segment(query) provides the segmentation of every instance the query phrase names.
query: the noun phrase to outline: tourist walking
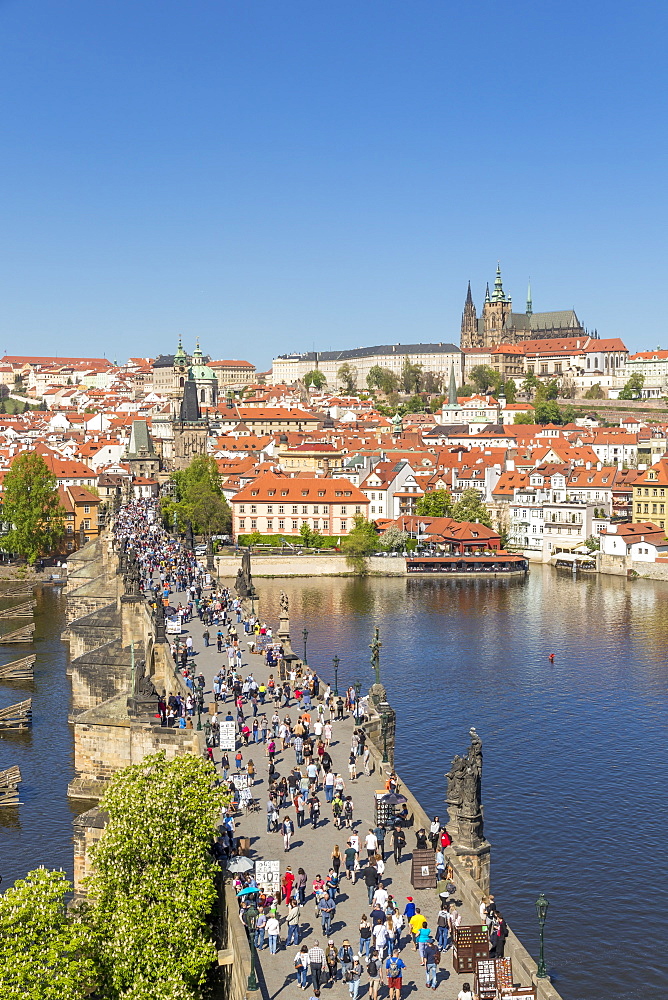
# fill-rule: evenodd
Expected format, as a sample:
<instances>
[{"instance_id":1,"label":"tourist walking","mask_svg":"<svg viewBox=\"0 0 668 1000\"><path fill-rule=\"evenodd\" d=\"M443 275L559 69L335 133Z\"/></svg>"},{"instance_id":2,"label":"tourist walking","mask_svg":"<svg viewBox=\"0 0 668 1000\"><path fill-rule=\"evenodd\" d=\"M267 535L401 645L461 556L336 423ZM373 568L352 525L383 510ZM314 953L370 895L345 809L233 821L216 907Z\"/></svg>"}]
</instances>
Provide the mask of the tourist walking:
<instances>
[{"instance_id":1,"label":"tourist walking","mask_svg":"<svg viewBox=\"0 0 668 1000\"><path fill-rule=\"evenodd\" d=\"M319 940L315 940L312 947L308 950L308 961L312 984L315 993L318 994L325 979L327 967L325 957L325 953L319 944Z\"/></svg>"},{"instance_id":2,"label":"tourist walking","mask_svg":"<svg viewBox=\"0 0 668 1000\"><path fill-rule=\"evenodd\" d=\"M290 844L291 838L294 832L294 825L289 816L285 816L282 825L282 831L284 843L284 851L286 852L290 850Z\"/></svg>"},{"instance_id":3,"label":"tourist walking","mask_svg":"<svg viewBox=\"0 0 668 1000\"><path fill-rule=\"evenodd\" d=\"M391 956L386 960L385 964L390 1000L400 1000L403 975L403 970L407 967L399 955L398 949L395 948Z\"/></svg>"},{"instance_id":4,"label":"tourist walking","mask_svg":"<svg viewBox=\"0 0 668 1000\"><path fill-rule=\"evenodd\" d=\"M296 971L298 984L302 990L307 989L307 980L309 963L308 948L306 945L302 945L300 949L294 956L294 966Z\"/></svg>"}]
</instances>

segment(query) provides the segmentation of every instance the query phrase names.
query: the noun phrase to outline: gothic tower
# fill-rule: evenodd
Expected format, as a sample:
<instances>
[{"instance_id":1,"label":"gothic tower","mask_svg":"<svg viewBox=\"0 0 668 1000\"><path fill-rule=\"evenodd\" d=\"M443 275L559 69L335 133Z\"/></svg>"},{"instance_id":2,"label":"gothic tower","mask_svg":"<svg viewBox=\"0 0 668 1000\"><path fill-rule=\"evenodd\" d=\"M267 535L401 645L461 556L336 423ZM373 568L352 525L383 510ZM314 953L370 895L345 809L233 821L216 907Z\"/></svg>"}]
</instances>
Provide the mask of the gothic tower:
<instances>
[{"instance_id":1,"label":"gothic tower","mask_svg":"<svg viewBox=\"0 0 668 1000\"><path fill-rule=\"evenodd\" d=\"M460 346L462 349L467 348L474 348L479 346L478 339L478 323L476 309L472 298L470 281L469 280L467 294L461 323Z\"/></svg>"},{"instance_id":2,"label":"gothic tower","mask_svg":"<svg viewBox=\"0 0 668 1000\"><path fill-rule=\"evenodd\" d=\"M500 268L500 263L497 268L494 286L494 291L490 297L488 288L486 294L482 317L483 323L483 341L480 346L486 349L491 349L503 342L505 336L504 332L506 325L506 321L512 311L512 299L504 293Z\"/></svg>"}]
</instances>

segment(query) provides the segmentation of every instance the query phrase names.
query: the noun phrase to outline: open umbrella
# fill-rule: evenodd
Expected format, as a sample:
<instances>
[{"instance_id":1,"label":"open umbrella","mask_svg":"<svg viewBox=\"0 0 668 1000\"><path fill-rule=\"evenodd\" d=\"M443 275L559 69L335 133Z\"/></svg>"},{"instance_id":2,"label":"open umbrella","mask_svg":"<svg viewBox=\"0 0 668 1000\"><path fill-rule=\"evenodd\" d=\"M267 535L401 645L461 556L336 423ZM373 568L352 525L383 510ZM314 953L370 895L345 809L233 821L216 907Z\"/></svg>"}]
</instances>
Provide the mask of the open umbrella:
<instances>
[{"instance_id":1,"label":"open umbrella","mask_svg":"<svg viewBox=\"0 0 668 1000\"><path fill-rule=\"evenodd\" d=\"M380 802L386 805L398 805L406 803L408 801L406 797L398 793L390 792L383 795L379 798Z\"/></svg>"},{"instance_id":2,"label":"open umbrella","mask_svg":"<svg viewBox=\"0 0 668 1000\"><path fill-rule=\"evenodd\" d=\"M261 890L254 886L244 888L237 893L237 897L246 895L251 894L257 894Z\"/></svg>"},{"instance_id":3,"label":"open umbrella","mask_svg":"<svg viewBox=\"0 0 668 1000\"><path fill-rule=\"evenodd\" d=\"M233 873L244 873L250 871L254 868L254 863L250 858L243 856L235 856L230 859L227 865L227 870Z\"/></svg>"}]
</instances>

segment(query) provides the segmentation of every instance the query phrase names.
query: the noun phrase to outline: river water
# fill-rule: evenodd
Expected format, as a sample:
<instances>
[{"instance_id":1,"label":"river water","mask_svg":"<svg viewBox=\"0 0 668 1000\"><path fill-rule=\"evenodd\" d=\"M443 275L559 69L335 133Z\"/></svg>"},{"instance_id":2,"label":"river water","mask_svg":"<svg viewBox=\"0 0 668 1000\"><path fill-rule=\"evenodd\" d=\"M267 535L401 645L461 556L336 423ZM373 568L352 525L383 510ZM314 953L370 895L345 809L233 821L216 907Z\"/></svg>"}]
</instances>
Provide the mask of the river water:
<instances>
[{"instance_id":1,"label":"river water","mask_svg":"<svg viewBox=\"0 0 668 1000\"><path fill-rule=\"evenodd\" d=\"M263 616L276 621L281 588L289 594L294 648L301 652L301 628L308 628L308 662L331 680L333 655L340 656L339 688L359 679L366 689L373 679L368 647L376 624L382 632L382 677L398 716L396 767L429 812L444 816L445 773L454 754L466 751L469 726L475 725L484 742L483 794L487 835L492 844L492 884L499 907L527 947L537 956L536 898L542 890L550 901L546 930L546 958L550 974L565 1000L639 999L665 990L667 978L659 960L666 898L663 828L668 816L666 725L666 584L594 576L576 579L549 568L534 567L527 581L360 579L257 580ZM41 863L72 872L72 818L65 791L72 774L72 737L66 720L70 704L66 646L58 639L64 625L65 597L47 589L38 595L33 731L0 739L0 769L17 762L23 771L22 807L0 812L0 870L4 887ZM0 706L26 698L26 689L0 683ZM26 654L31 647L0 647L2 662Z\"/></svg>"}]
</instances>

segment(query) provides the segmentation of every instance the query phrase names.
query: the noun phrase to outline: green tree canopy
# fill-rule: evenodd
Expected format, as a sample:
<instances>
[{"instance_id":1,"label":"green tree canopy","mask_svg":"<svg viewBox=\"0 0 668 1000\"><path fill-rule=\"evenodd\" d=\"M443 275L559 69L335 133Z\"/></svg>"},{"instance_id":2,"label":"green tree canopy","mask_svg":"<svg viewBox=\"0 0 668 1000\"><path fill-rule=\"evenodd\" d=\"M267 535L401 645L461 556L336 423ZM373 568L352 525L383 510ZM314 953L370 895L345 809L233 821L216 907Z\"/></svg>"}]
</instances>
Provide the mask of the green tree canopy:
<instances>
[{"instance_id":1,"label":"green tree canopy","mask_svg":"<svg viewBox=\"0 0 668 1000\"><path fill-rule=\"evenodd\" d=\"M0 995L3 1000L85 1000L94 984L94 967L88 956L88 934L86 928L67 914L66 899L72 889L63 872L38 868L6 890L0 897Z\"/></svg>"},{"instance_id":2,"label":"green tree canopy","mask_svg":"<svg viewBox=\"0 0 668 1000\"><path fill-rule=\"evenodd\" d=\"M350 394L355 393L357 377L357 369L352 365L345 361L337 370L337 377L343 388L346 393Z\"/></svg>"},{"instance_id":3,"label":"green tree canopy","mask_svg":"<svg viewBox=\"0 0 668 1000\"><path fill-rule=\"evenodd\" d=\"M423 379L423 375L422 366L418 364L412 364L408 356L405 356L401 373L401 384L404 392L411 394L415 394L420 391Z\"/></svg>"},{"instance_id":4,"label":"green tree canopy","mask_svg":"<svg viewBox=\"0 0 668 1000\"><path fill-rule=\"evenodd\" d=\"M601 399L605 397L605 394L602 388L600 383L594 383L584 394L584 399Z\"/></svg>"},{"instance_id":5,"label":"green tree canopy","mask_svg":"<svg viewBox=\"0 0 668 1000\"><path fill-rule=\"evenodd\" d=\"M119 771L113 777L100 805L110 818L103 836L92 850L93 872L86 884L91 906L86 920L93 937L102 995L107 1000L199 1000L201 987L217 954L206 923L216 896L216 880L219 870L210 853L215 821L229 796L224 788L217 785L215 771L209 763L193 755L184 755L167 762L164 752L145 758L142 762Z\"/></svg>"},{"instance_id":6,"label":"green tree canopy","mask_svg":"<svg viewBox=\"0 0 668 1000\"><path fill-rule=\"evenodd\" d=\"M305 522L301 525L299 533L304 545L308 547L319 548L323 541L322 535L318 531L312 530L308 524Z\"/></svg>"},{"instance_id":7,"label":"green tree canopy","mask_svg":"<svg viewBox=\"0 0 668 1000\"><path fill-rule=\"evenodd\" d=\"M346 554L348 564L362 576L367 572L366 557L378 549L378 534L373 524L365 519L362 515L354 515L354 527L347 536L343 538L341 547Z\"/></svg>"},{"instance_id":8,"label":"green tree canopy","mask_svg":"<svg viewBox=\"0 0 668 1000\"><path fill-rule=\"evenodd\" d=\"M505 398L507 403L516 403L516 386L513 379L508 379L500 385L496 391Z\"/></svg>"},{"instance_id":9,"label":"green tree canopy","mask_svg":"<svg viewBox=\"0 0 668 1000\"><path fill-rule=\"evenodd\" d=\"M450 493L444 489L438 489L429 492L419 499L416 505L416 514L420 516L437 517L448 517L452 516L453 501Z\"/></svg>"},{"instance_id":10,"label":"green tree canopy","mask_svg":"<svg viewBox=\"0 0 668 1000\"><path fill-rule=\"evenodd\" d=\"M376 388L388 395L397 391L399 385L399 381L395 373L390 369L377 365L373 365L367 376L367 384L370 389Z\"/></svg>"},{"instance_id":11,"label":"green tree canopy","mask_svg":"<svg viewBox=\"0 0 668 1000\"><path fill-rule=\"evenodd\" d=\"M231 511L222 491L216 460L210 456L196 456L186 470L173 473L171 477L176 489L176 499L166 498L162 501L161 508L166 524L173 526L175 512L179 526L183 528L188 520L192 525L194 532L208 537L216 533L228 533L231 529Z\"/></svg>"},{"instance_id":12,"label":"green tree canopy","mask_svg":"<svg viewBox=\"0 0 668 1000\"><path fill-rule=\"evenodd\" d=\"M535 375L532 372L528 372L521 384L521 390L531 399L532 399L538 387L539 382Z\"/></svg>"},{"instance_id":13,"label":"green tree canopy","mask_svg":"<svg viewBox=\"0 0 668 1000\"><path fill-rule=\"evenodd\" d=\"M491 367L487 365L475 365L470 372L470 378L478 393L485 394L498 391L501 380L500 375Z\"/></svg>"},{"instance_id":14,"label":"green tree canopy","mask_svg":"<svg viewBox=\"0 0 668 1000\"><path fill-rule=\"evenodd\" d=\"M306 374L304 377L304 383L307 389L311 386L318 390L322 389L326 384L326 378L322 371L318 369L314 369Z\"/></svg>"},{"instance_id":15,"label":"green tree canopy","mask_svg":"<svg viewBox=\"0 0 668 1000\"><path fill-rule=\"evenodd\" d=\"M618 399L628 400L641 398L645 379L643 374L635 372L630 377L619 394Z\"/></svg>"},{"instance_id":16,"label":"green tree canopy","mask_svg":"<svg viewBox=\"0 0 668 1000\"><path fill-rule=\"evenodd\" d=\"M32 565L40 555L46 555L56 550L64 535L64 511L58 495L56 477L51 473L42 456L36 452L25 452L15 458L5 478L2 506L2 519L12 526L2 540L2 547L23 557Z\"/></svg>"},{"instance_id":17,"label":"green tree canopy","mask_svg":"<svg viewBox=\"0 0 668 1000\"><path fill-rule=\"evenodd\" d=\"M472 487L463 491L458 502L454 504L451 516L458 521L476 521L491 528L492 526L491 517L477 490Z\"/></svg>"}]
</instances>

